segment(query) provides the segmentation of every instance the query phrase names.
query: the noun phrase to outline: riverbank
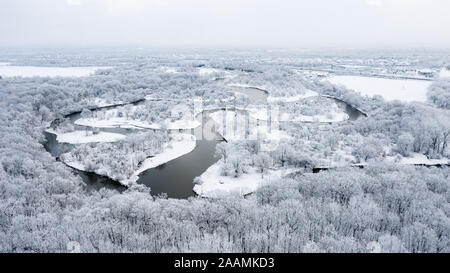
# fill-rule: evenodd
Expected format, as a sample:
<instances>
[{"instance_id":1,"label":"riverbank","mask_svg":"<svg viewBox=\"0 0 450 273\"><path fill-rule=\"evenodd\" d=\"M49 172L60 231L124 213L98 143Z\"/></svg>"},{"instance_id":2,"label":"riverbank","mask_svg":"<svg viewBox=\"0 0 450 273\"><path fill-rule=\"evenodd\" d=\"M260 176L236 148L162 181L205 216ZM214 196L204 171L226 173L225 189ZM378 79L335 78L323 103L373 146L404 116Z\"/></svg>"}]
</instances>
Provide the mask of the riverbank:
<instances>
[{"instance_id":1,"label":"riverbank","mask_svg":"<svg viewBox=\"0 0 450 273\"><path fill-rule=\"evenodd\" d=\"M61 160L70 167L83 171L87 171L95 173L99 175L106 176L116 181L125 186L129 186L137 181L139 174L150 168L154 168L190 152L196 147L196 140L194 136L189 134L171 134L171 140L163 145L161 152L151 155L143 161L130 160L125 167L124 172L117 173L118 166L112 162L109 164L97 164L91 161L89 156L77 156L71 152L61 155ZM138 149L135 153L142 153ZM111 152L116 152L115 150L111 150ZM132 153L130 156L134 158ZM101 160L100 163L105 161Z\"/></svg>"}]
</instances>

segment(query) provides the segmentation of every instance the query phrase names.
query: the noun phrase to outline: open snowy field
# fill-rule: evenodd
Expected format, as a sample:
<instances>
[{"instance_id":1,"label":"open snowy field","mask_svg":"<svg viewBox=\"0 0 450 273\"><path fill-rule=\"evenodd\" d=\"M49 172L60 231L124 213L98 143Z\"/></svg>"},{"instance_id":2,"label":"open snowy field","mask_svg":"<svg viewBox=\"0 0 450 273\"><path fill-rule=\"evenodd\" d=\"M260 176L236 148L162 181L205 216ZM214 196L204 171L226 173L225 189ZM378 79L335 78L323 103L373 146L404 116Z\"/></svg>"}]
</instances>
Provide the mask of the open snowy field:
<instances>
[{"instance_id":1,"label":"open snowy field","mask_svg":"<svg viewBox=\"0 0 450 273\"><path fill-rule=\"evenodd\" d=\"M107 100L100 98L95 98L92 100L88 102L90 102L97 107L107 107L122 104L125 102L121 101L115 101Z\"/></svg>"},{"instance_id":2,"label":"open snowy field","mask_svg":"<svg viewBox=\"0 0 450 273\"><path fill-rule=\"evenodd\" d=\"M307 115L297 114L293 114L283 111L283 108L278 108L278 111L271 111L271 115L269 116L266 108L248 108L251 117L257 120L264 121L269 120L269 117L272 121L287 122L313 122L326 123L341 122L349 119L349 115L344 112L333 102L333 107L328 109L326 114Z\"/></svg>"},{"instance_id":3,"label":"open snowy field","mask_svg":"<svg viewBox=\"0 0 450 273\"><path fill-rule=\"evenodd\" d=\"M119 128L142 129L161 129L164 125L166 129L178 130L176 129L190 129L198 127L200 124L197 120L183 119L175 121L171 121L167 120L161 124L155 123L148 123L148 122L120 117L113 117L115 118L108 119L86 118L75 121L75 124L85 126L101 128Z\"/></svg>"},{"instance_id":4,"label":"open snowy field","mask_svg":"<svg viewBox=\"0 0 450 273\"><path fill-rule=\"evenodd\" d=\"M349 119L349 115L342 110L336 103L335 101L325 96L319 96L315 91L309 91L304 94L291 97L272 97L271 101L275 103L269 106L271 107L265 106L251 105L246 108L253 119L261 121L267 121L269 120L283 122L313 122L326 123L341 122ZM282 104L277 104L276 102L282 102Z\"/></svg>"},{"instance_id":5,"label":"open snowy field","mask_svg":"<svg viewBox=\"0 0 450 273\"><path fill-rule=\"evenodd\" d=\"M238 178L221 175L221 170L222 162L220 161L213 165L199 177L200 184L196 184L194 187L194 191L200 196L205 197L218 197L229 194L238 195L246 195L254 192L259 188L265 185L268 185L280 179L293 170L269 170L266 174L262 175L261 173L256 172L256 170L252 169L247 173L242 175Z\"/></svg>"},{"instance_id":6,"label":"open snowy field","mask_svg":"<svg viewBox=\"0 0 450 273\"><path fill-rule=\"evenodd\" d=\"M269 141L278 141L282 139L286 139L291 137L287 133L276 128L269 128L266 122L259 122L249 116L248 119L242 112L229 110L230 111L217 111L211 114L210 115L211 119L217 124L216 131L229 141L243 140L247 139L251 140L262 139Z\"/></svg>"},{"instance_id":7,"label":"open snowy field","mask_svg":"<svg viewBox=\"0 0 450 273\"><path fill-rule=\"evenodd\" d=\"M414 101L423 102L427 101L426 93L431 82L419 80L399 80L369 77L355 76L334 76L327 79L325 79L333 84L339 85L343 85L347 88L359 92L363 95L371 96L380 95L386 100L390 101L397 100L408 102Z\"/></svg>"},{"instance_id":8,"label":"open snowy field","mask_svg":"<svg viewBox=\"0 0 450 273\"><path fill-rule=\"evenodd\" d=\"M269 103L282 102L294 102L303 99L307 98L312 97L318 96L318 93L311 90L307 90L302 94L301 94L293 96L280 97L272 96L268 96L267 100Z\"/></svg>"},{"instance_id":9,"label":"open snowy field","mask_svg":"<svg viewBox=\"0 0 450 273\"><path fill-rule=\"evenodd\" d=\"M203 76L207 76L213 74L213 73L217 73L221 72L220 70L212 68L202 67L198 69L199 74Z\"/></svg>"},{"instance_id":10,"label":"open snowy field","mask_svg":"<svg viewBox=\"0 0 450 273\"><path fill-rule=\"evenodd\" d=\"M401 157L401 159L397 162L395 163L402 165L429 165L450 164L450 159L446 158L436 159L430 159L425 155L416 153L412 153L409 157ZM387 158L385 161L390 162L394 160L393 158Z\"/></svg>"},{"instance_id":11,"label":"open snowy field","mask_svg":"<svg viewBox=\"0 0 450 273\"><path fill-rule=\"evenodd\" d=\"M51 67L29 66L17 66L9 65L6 63L0 63L0 76L5 77L83 77L91 75L96 71L100 69L108 69L112 67Z\"/></svg>"},{"instance_id":12,"label":"open snowy field","mask_svg":"<svg viewBox=\"0 0 450 273\"><path fill-rule=\"evenodd\" d=\"M76 131L65 133L60 133L56 131L52 130L47 130L47 132L52 133L57 135L57 141L63 143L78 144L98 142L115 142L124 139L126 136L122 134L107 132L102 132L94 133L90 131Z\"/></svg>"},{"instance_id":13,"label":"open snowy field","mask_svg":"<svg viewBox=\"0 0 450 273\"><path fill-rule=\"evenodd\" d=\"M449 70L446 68L442 68L442 70L440 72L439 77L442 78L450 78L450 70Z\"/></svg>"},{"instance_id":14,"label":"open snowy field","mask_svg":"<svg viewBox=\"0 0 450 273\"><path fill-rule=\"evenodd\" d=\"M145 120L141 120L133 118L132 115L138 108L141 108L141 106L131 106L125 116L118 113L123 110L114 109L110 109L105 111L103 115L95 117L85 118L81 118L75 121L75 124L85 126L101 128L121 128L144 129L159 129L163 128L170 129L192 129L197 127L201 124L193 118L193 115L188 116L184 116L177 120L166 119L159 122L149 122Z\"/></svg>"}]
</instances>

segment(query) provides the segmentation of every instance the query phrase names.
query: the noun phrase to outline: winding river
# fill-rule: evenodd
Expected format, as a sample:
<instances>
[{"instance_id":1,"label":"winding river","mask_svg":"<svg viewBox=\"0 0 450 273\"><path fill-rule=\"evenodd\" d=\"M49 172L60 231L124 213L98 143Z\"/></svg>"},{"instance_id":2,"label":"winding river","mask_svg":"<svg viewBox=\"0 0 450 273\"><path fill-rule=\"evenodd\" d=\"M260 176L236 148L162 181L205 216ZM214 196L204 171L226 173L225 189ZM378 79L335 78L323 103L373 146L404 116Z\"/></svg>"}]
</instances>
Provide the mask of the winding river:
<instances>
[{"instance_id":1,"label":"winding river","mask_svg":"<svg viewBox=\"0 0 450 273\"><path fill-rule=\"evenodd\" d=\"M138 183L150 187L152 195L166 194L171 198L186 198L196 195L193 191L193 181L195 177L199 176L220 159L215 156L216 145L222 141L224 141L223 137L216 133L214 128L207 129L201 126L187 131L196 136L197 140L195 149L189 153L166 163L155 168L149 169L139 175ZM74 169L72 170L81 176L86 185L86 190L98 190L102 188L112 189L121 192L127 189L115 181L103 176ZM57 158L63 153L70 151L74 146L70 144L60 143L56 140L56 135L51 133L45 132L46 140L45 147L47 151ZM255 88L240 88L239 92L246 94L252 103L259 104L267 102L268 92ZM334 99L340 108L348 114L351 120L355 120L364 114L355 108L340 100ZM128 134L136 129L112 128L102 128L101 131ZM196 117L203 125L210 121L208 110L203 113ZM73 122L80 118L80 112L65 116ZM82 130L87 127L74 125L75 129Z\"/></svg>"}]
</instances>

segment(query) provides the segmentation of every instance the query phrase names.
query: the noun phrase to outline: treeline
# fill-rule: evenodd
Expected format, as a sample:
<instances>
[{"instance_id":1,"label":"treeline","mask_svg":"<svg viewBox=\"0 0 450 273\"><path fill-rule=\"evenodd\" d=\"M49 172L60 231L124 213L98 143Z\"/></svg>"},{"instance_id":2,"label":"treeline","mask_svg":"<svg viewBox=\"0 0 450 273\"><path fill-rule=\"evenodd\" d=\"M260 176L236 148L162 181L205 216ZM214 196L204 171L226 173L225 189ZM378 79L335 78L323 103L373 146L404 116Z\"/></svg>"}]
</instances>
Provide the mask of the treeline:
<instances>
[{"instance_id":1,"label":"treeline","mask_svg":"<svg viewBox=\"0 0 450 273\"><path fill-rule=\"evenodd\" d=\"M442 78L434 81L431 85L428 90L427 96L429 101L436 105L437 107L445 109L450 109L450 79L448 78Z\"/></svg>"},{"instance_id":2,"label":"treeline","mask_svg":"<svg viewBox=\"0 0 450 273\"><path fill-rule=\"evenodd\" d=\"M412 152L419 153L426 155L430 158L439 158L449 156L450 152L448 146L450 139L450 117L447 110L439 109L420 103L414 103L406 104L399 102L386 102L380 97L369 98L367 97L362 97L357 93L338 86L331 85L328 83L321 83L316 85L317 89L320 93L334 96L347 102L361 109L368 114L368 118L361 118L355 121L353 127L345 126L341 128L347 134L350 132L355 132L365 138L371 136L376 139L373 143L378 142L378 145L373 146L369 149L381 151L382 146L395 145L396 151L403 155L408 155Z\"/></svg>"}]
</instances>

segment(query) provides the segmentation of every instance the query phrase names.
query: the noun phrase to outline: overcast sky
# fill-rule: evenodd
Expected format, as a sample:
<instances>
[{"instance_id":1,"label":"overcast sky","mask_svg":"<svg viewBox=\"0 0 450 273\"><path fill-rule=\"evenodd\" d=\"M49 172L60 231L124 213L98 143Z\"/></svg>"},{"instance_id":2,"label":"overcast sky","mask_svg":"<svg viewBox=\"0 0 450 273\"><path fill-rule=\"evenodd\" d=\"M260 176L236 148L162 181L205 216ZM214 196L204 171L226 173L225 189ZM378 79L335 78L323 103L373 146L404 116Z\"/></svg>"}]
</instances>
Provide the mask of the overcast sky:
<instances>
[{"instance_id":1,"label":"overcast sky","mask_svg":"<svg viewBox=\"0 0 450 273\"><path fill-rule=\"evenodd\" d=\"M0 46L75 46L108 45L114 46L129 45L156 46L230 46L255 47L387 47L423 47L450 48L450 0L241 0L0 0Z\"/></svg>"}]
</instances>

